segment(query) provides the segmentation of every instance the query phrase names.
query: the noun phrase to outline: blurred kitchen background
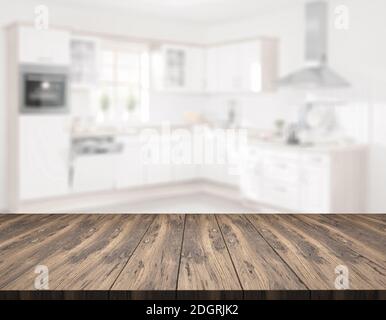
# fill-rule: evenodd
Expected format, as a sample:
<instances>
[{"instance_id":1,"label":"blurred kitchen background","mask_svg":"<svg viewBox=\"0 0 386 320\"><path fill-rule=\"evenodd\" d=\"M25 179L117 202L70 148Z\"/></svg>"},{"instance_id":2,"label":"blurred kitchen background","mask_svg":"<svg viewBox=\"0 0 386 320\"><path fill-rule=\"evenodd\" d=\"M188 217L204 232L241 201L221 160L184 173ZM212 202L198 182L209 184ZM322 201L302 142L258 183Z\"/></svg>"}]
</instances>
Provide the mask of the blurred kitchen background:
<instances>
[{"instance_id":1,"label":"blurred kitchen background","mask_svg":"<svg viewBox=\"0 0 386 320\"><path fill-rule=\"evenodd\" d=\"M319 1L291 0L55 0L37 2L32 0L0 1L0 212L51 212L220 213L263 212L380 213L386 211L386 39L385 0L341 0ZM208 142L220 157L212 162L199 161L144 161L144 129L160 134L155 142L161 149L179 153L180 159L188 154L202 160L211 150L193 144L196 139ZM242 149L230 148L230 141L216 134L231 130L243 133L246 137Z\"/></svg>"}]
</instances>

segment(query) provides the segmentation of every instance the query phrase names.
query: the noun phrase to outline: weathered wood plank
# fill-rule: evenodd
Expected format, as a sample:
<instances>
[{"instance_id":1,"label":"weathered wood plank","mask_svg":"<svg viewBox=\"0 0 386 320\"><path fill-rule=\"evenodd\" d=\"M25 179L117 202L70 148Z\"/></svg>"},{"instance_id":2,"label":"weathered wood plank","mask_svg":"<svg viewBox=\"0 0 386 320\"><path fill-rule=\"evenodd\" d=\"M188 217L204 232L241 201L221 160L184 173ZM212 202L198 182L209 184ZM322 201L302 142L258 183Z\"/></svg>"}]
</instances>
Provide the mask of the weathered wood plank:
<instances>
[{"instance_id":1,"label":"weathered wood plank","mask_svg":"<svg viewBox=\"0 0 386 320\"><path fill-rule=\"evenodd\" d=\"M379 220L374 220L369 217L365 215L353 215L349 216L347 215L343 215L345 216L340 216L344 219L348 219L352 222L356 224L361 228L363 229L367 229L371 232L375 232L377 235L377 233L382 237L386 237L386 223L383 222Z\"/></svg>"},{"instance_id":2,"label":"weathered wood plank","mask_svg":"<svg viewBox=\"0 0 386 320\"><path fill-rule=\"evenodd\" d=\"M348 245L356 245L356 251L366 256L375 261L380 261L383 265L386 261L386 241L385 237L379 237L374 235L374 232L365 231L359 228L348 221L342 221L342 219L335 215L324 216L320 215L306 215L304 217L310 220L314 223L321 225L340 235Z\"/></svg>"},{"instance_id":3,"label":"weathered wood plank","mask_svg":"<svg viewBox=\"0 0 386 320\"><path fill-rule=\"evenodd\" d=\"M372 214L371 216L379 220L380 221L384 222L385 224L386 222L386 213L382 214Z\"/></svg>"},{"instance_id":4,"label":"weathered wood plank","mask_svg":"<svg viewBox=\"0 0 386 320\"><path fill-rule=\"evenodd\" d=\"M336 260L337 265L331 265L331 274L339 264L347 267L349 271L349 285L350 289L361 290L367 290L376 289L380 290L386 287L386 266L372 261L354 251L346 244L337 241L335 236L330 232L322 228L319 228L302 220L298 217L293 215L287 215L278 217L282 225L290 228L293 232L297 232L303 236L312 245L318 245L320 251L324 257L330 261ZM331 256L331 260L327 258ZM334 273L334 279L336 276Z\"/></svg>"},{"instance_id":5,"label":"weathered wood plank","mask_svg":"<svg viewBox=\"0 0 386 320\"><path fill-rule=\"evenodd\" d=\"M5 221L0 224L0 243L1 243L11 238L15 237L24 233L28 233L33 232L33 229L42 225L46 222L52 220L51 215L9 215Z\"/></svg>"},{"instance_id":6,"label":"weathered wood plank","mask_svg":"<svg viewBox=\"0 0 386 320\"><path fill-rule=\"evenodd\" d=\"M301 298L310 298L307 287L317 290L331 290L335 276L334 269L337 264L348 265L350 273L350 288L362 293L364 289L373 291L386 289L386 253L383 215L333 215L329 216L311 215L284 216L268 215L246 216L235 215L229 216L194 215L186 217L186 224L183 215L148 216L142 215L0 215L0 290L34 290L35 269L36 265L48 265L50 274L50 287L53 297L74 290L99 290L99 297L113 297L115 293L122 294L121 298L141 297L148 294L150 298L177 298L186 292L191 296L198 292L208 293L203 298L226 298L225 293L233 292L243 294L244 298L269 298L279 292L280 296L288 291L271 291L276 290L303 290Z\"/></svg>"},{"instance_id":7,"label":"weathered wood plank","mask_svg":"<svg viewBox=\"0 0 386 320\"><path fill-rule=\"evenodd\" d=\"M67 215L59 215L57 216L50 216L47 220L43 220L38 217L34 217L34 219L30 221L30 228L27 226L23 232L18 232L10 235L0 243L0 265L8 260L8 257L12 256L16 253L25 252L26 254L26 250L31 250L35 246L40 246L42 241L45 241L70 224L74 220L75 216Z\"/></svg>"},{"instance_id":8,"label":"weathered wood plank","mask_svg":"<svg viewBox=\"0 0 386 320\"><path fill-rule=\"evenodd\" d=\"M217 218L228 247L242 286L244 290L302 290L307 288L266 242L247 219L245 216L235 215L218 215Z\"/></svg>"},{"instance_id":9,"label":"weathered wood plank","mask_svg":"<svg viewBox=\"0 0 386 320\"><path fill-rule=\"evenodd\" d=\"M135 251L113 286L111 290L170 290L175 291L177 286L178 270L180 261L180 257L183 235L185 217L182 215L158 215L152 223L138 247Z\"/></svg>"},{"instance_id":10,"label":"weathered wood plank","mask_svg":"<svg viewBox=\"0 0 386 320\"><path fill-rule=\"evenodd\" d=\"M137 215L118 215L115 219L110 221L97 236L95 240L83 245L79 249L71 251L69 256L65 259L63 259L63 263L57 266L54 275L56 277L51 289L60 290L99 290L109 290L136 248L153 220L155 216L147 215L143 216Z\"/></svg>"},{"instance_id":11,"label":"weathered wood plank","mask_svg":"<svg viewBox=\"0 0 386 320\"><path fill-rule=\"evenodd\" d=\"M296 216L303 221L308 223L314 229L319 229L327 234L331 234L332 237L343 245L349 248L355 252L382 266L386 265L386 256L381 254L380 252L369 247L365 244L355 239L348 236L344 233L328 225L315 220L312 216L306 215Z\"/></svg>"},{"instance_id":12,"label":"weathered wood plank","mask_svg":"<svg viewBox=\"0 0 386 320\"><path fill-rule=\"evenodd\" d=\"M214 215L188 215L186 218L185 230L178 284L178 290L241 290L240 284L226 246L222 237L218 224Z\"/></svg>"},{"instance_id":13,"label":"weathered wood plank","mask_svg":"<svg viewBox=\"0 0 386 320\"><path fill-rule=\"evenodd\" d=\"M334 283L335 277L334 270L335 266L331 268L331 263L325 259L318 246L313 245L304 237L295 232L286 228L280 222L278 218L268 215L247 215L250 221L265 239L292 269L309 289L313 290L317 289L322 290L334 289Z\"/></svg>"},{"instance_id":14,"label":"weathered wood plank","mask_svg":"<svg viewBox=\"0 0 386 320\"><path fill-rule=\"evenodd\" d=\"M62 258L77 246L81 246L84 240L90 238L103 224L107 217L106 215L75 215L70 217L71 221L58 231L51 235L41 235L34 244L17 253L13 254L9 262L0 266L0 288L10 290L34 290L34 278L37 276L34 272L36 265L44 265L49 268L53 267L50 263L60 264Z\"/></svg>"},{"instance_id":15,"label":"weathered wood plank","mask_svg":"<svg viewBox=\"0 0 386 320\"><path fill-rule=\"evenodd\" d=\"M24 219L29 215L17 214L0 214L0 230L2 229L5 224L10 223L13 221L20 220L20 219Z\"/></svg>"}]
</instances>

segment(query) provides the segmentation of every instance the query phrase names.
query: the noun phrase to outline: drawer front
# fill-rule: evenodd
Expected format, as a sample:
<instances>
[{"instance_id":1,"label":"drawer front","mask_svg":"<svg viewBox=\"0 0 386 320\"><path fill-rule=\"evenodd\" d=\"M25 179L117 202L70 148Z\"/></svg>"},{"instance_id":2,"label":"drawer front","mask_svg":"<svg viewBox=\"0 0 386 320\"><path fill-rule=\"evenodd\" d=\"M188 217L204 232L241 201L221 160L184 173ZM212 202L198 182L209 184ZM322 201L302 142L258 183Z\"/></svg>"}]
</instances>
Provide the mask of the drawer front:
<instances>
[{"instance_id":1,"label":"drawer front","mask_svg":"<svg viewBox=\"0 0 386 320\"><path fill-rule=\"evenodd\" d=\"M285 181L296 183L299 179L299 175L300 171L299 166L299 162L295 160L285 158L277 157L267 157L264 161L263 169L264 177L268 179L272 179L276 180Z\"/></svg>"},{"instance_id":2,"label":"drawer front","mask_svg":"<svg viewBox=\"0 0 386 320\"><path fill-rule=\"evenodd\" d=\"M263 202L278 207L285 209L297 210L299 207L299 188L298 186L279 181L271 181L265 180L263 190Z\"/></svg>"},{"instance_id":3,"label":"drawer front","mask_svg":"<svg viewBox=\"0 0 386 320\"><path fill-rule=\"evenodd\" d=\"M327 155L320 154L317 154L313 155L303 155L301 159L301 162L302 166L306 167L317 168L328 168L330 164L330 157Z\"/></svg>"}]
</instances>

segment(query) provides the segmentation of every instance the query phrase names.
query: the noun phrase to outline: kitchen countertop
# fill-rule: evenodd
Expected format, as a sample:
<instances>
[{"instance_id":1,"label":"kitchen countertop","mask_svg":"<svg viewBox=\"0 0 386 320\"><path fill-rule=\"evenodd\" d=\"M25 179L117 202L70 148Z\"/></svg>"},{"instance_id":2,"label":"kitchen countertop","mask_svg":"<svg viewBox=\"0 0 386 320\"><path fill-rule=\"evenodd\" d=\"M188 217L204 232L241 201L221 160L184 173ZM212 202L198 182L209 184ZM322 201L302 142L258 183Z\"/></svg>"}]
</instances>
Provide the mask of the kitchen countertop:
<instances>
[{"instance_id":1,"label":"kitchen countertop","mask_svg":"<svg viewBox=\"0 0 386 320\"><path fill-rule=\"evenodd\" d=\"M340 142L332 143L322 143L307 145L291 145L281 142L275 142L265 141L254 139L249 139L249 145L252 147L260 148L264 149L277 150L289 152L315 152L319 153L347 151L357 151L366 149L367 145L354 142L346 142L338 143Z\"/></svg>"},{"instance_id":2,"label":"kitchen countertop","mask_svg":"<svg viewBox=\"0 0 386 320\"><path fill-rule=\"evenodd\" d=\"M257 129L249 128L238 128L247 130L248 134L248 142L249 146L259 148L271 150L276 150L286 152L317 152L321 153L346 151L357 151L366 149L367 145L348 140L325 142L315 144L299 145L290 145L278 140L266 138L261 138L256 136ZM214 126L202 124L197 125L193 124L149 124L145 125L138 125L122 127L111 126L80 128L76 130L73 130L71 135L74 140L78 139L93 138L109 136L135 136L140 134L142 130L155 130L168 133L172 130L181 129L194 130L200 128L206 128L210 130L221 129L228 129L218 126Z\"/></svg>"}]
</instances>

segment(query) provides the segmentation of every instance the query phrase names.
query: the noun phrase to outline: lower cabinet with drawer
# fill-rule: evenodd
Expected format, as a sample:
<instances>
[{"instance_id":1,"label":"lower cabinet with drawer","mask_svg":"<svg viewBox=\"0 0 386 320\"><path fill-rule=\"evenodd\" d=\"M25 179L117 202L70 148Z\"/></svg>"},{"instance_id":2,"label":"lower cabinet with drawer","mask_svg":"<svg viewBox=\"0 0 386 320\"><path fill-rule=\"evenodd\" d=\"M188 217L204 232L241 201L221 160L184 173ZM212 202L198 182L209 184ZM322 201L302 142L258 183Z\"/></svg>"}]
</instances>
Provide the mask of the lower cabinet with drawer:
<instances>
[{"instance_id":1,"label":"lower cabinet with drawer","mask_svg":"<svg viewBox=\"0 0 386 320\"><path fill-rule=\"evenodd\" d=\"M316 213L352 213L363 212L364 208L365 164L365 157L366 153L364 148L318 152L295 149L292 153L284 152L278 150L266 152L262 150L260 159L253 164L249 163L242 172L240 182L240 189L243 196L253 201L289 212Z\"/></svg>"},{"instance_id":2,"label":"lower cabinet with drawer","mask_svg":"<svg viewBox=\"0 0 386 320\"><path fill-rule=\"evenodd\" d=\"M262 185L263 185L261 198L263 202L268 204L272 204L277 207L293 210L298 210L299 206L299 185L281 181L276 180L272 180L264 179Z\"/></svg>"}]
</instances>

